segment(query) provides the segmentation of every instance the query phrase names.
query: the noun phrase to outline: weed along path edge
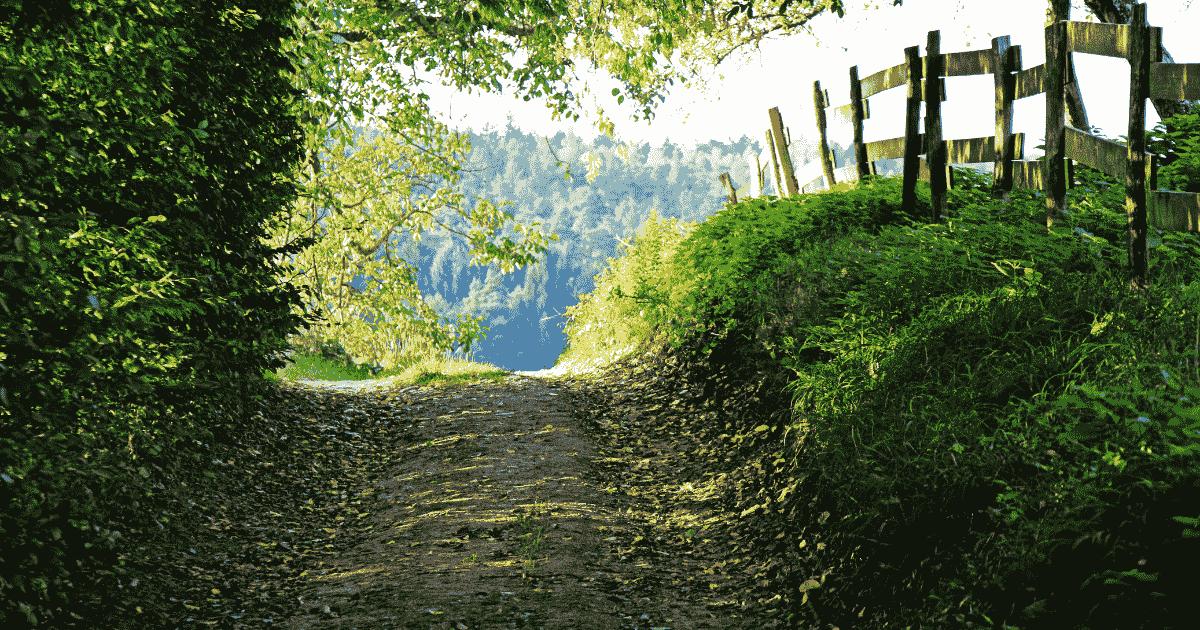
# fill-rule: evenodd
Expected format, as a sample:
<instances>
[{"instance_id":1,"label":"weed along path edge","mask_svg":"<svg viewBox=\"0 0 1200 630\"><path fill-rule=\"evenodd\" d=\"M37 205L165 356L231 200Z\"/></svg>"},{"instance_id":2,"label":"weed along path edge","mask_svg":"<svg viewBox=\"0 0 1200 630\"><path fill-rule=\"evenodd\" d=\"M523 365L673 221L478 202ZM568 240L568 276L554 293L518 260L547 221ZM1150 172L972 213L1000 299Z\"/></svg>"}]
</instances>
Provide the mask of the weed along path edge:
<instances>
[{"instance_id":1,"label":"weed along path edge","mask_svg":"<svg viewBox=\"0 0 1200 630\"><path fill-rule=\"evenodd\" d=\"M512 377L500 382L483 381L439 387L364 388L353 393L310 381L287 385L319 392L330 418L341 416L341 426L318 427L332 440L344 440L340 478L315 476L311 493L327 495L319 502L331 515L321 562L310 562L291 586L299 610L281 625L288 628L545 628L578 629L725 628L746 621L731 614L735 604L720 601L722 575L706 575L705 567L717 560L703 557L698 532L710 514L691 492L678 494L686 505L668 525L647 523L646 513L661 513L676 497L646 497L622 484L624 466L612 466L618 450L575 416L580 399L564 379ZM312 497L296 497L301 509L312 509Z\"/></svg>"}]
</instances>

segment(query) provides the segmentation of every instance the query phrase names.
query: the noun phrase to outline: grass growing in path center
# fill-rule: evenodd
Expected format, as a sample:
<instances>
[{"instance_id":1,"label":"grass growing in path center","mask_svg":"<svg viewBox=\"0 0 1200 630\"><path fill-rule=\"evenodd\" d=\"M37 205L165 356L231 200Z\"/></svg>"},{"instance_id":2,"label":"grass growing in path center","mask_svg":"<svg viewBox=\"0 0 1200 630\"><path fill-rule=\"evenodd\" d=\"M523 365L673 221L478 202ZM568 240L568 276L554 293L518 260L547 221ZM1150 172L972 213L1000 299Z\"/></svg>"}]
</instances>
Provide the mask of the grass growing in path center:
<instances>
[{"instance_id":1,"label":"grass growing in path center","mask_svg":"<svg viewBox=\"0 0 1200 630\"><path fill-rule=\"evenodd\" d=\"M399 385L424 385L432 383L441 386L446 386L481 380L500 381L508 377L510 371L500 369L490 364L481 364L463 360L422 360L390 370L377 369L364 365L357 365L341 346L334 342L325 342L319 350L297 351L288 360L290 364L274 373L264 372L264 378L273 382L306 379L333 381L354 381L392 379Z\"/></svg>"}]
</instances>

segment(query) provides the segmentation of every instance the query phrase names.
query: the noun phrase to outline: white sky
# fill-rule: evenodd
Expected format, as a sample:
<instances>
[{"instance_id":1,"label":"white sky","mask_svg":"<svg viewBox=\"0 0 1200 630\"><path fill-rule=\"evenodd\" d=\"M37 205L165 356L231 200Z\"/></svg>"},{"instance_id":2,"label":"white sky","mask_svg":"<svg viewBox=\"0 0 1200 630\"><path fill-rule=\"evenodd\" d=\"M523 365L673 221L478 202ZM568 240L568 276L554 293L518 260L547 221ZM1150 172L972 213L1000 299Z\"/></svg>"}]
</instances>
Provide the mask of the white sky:
<instances>
[{"instance_id":1,"label":"white sky","mask_svg":"<svg viewBox=\"0 0 1200 630\"><path fill-rule=\"evenodd\" d=\"M927 30L940 29L943 53L988 48L992 37L1010 35L1010 44L1022 47L1023 69L1044 63L1043 27L1048 0L909 0L902 6L890 6L891 0L878 0L865 8L855 0L846 0L845 20L828 11L807 23L813 31L761 41L761 54L752 47L736 53L713 71L692 80L712 85L707 99L703 90L675 85L657 107L651 124L629 118L643 106L631 99L618 106L611 89L625 86L602 70L597 72L587 60L576 60L571 90L580 95L585 80L592 92L583 97L580 121L552 120L546 97L522 101L511 81L501 80L505 92L458 92L418 61L415 72L436 116L452 130L482 133L486 125L503 130L511 113L515 128L548 136L572 130L587 143L595 139L596 102L616 125L616 140L661 147L667 139L687 149L708 140L735 141L745 134L765 145L764 131L769 127L767 109L778 106L795 144L817 137L812 106L812 82L819 79L836 107L849 103L848 67L858 64L860 78L904 61L903 48L917 44L924 56ZM1114 140L1127 132L1129 69L1125 60L1075 53L1077 74L1090 123ZM994 132L991 76L947 78L947 100L943 106L943 135L947 138L984 137ZM1200 10L1190 6L1194 0L1155 0L1146 2L1149 25L1163 27L1163 43L1177 63L1200 63L1200 39L1193 35L1200 24ZM872 117L864 122L864 140L871 141L903 135L904 89L898 88L870 98ZM1026 132L1026 160L1043 153L1034 148L1044 136L1044 95L1016 101L1013 132ZM853 138L849 125L830 122L829 139L847 146ZM1073 0L1070 19L1084 22L1088 13L1081 0ZM1146 128L1151 130L1160 120L1147 100ZM527 55L521 50L509 61L517 69L524 64ZM404 66L406 80L414 72ZM667 60L656 54L659 65Z\"/></svg>"}]
</instances>

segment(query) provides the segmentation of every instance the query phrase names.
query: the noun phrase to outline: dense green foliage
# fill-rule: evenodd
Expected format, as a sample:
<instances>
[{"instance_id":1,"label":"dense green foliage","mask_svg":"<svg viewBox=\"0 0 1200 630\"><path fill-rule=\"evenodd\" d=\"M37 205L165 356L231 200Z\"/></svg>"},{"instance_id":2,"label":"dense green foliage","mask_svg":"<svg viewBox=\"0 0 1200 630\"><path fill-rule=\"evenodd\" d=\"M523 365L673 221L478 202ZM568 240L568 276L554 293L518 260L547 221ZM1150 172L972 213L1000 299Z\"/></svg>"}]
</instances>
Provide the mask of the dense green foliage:
<instances>
[{"instance_id":1,"label":"dense green foliage","mask_svg":"<svg viewBox=\"0 0 1200 630\"><path fill-rule=\"evenodd\" d=\"M259 244L274 215L297 198L298 188L280 179L301 157L301 136L293 106L301 93L290 85L291 62L278 52L295 5L285 0L240 3L239 7L191 2L93 4L55 0L44 2L5 2L0 8L1 56L7 81L0 83L0 140L3 144L0 202L4 274L0 284L0 470L0 624L57 622L89 592L119 587L122 570L114 540L155 536L162 529L155 514L139 507L146 472L138 456L211 436L213 418L237 415L262 393L262 381L244 376L284 365L275 355L287 347L287 339L305 319L290 312L301 298L272 260L306 243L275 251Z\"/></svg>"}]
</instances>

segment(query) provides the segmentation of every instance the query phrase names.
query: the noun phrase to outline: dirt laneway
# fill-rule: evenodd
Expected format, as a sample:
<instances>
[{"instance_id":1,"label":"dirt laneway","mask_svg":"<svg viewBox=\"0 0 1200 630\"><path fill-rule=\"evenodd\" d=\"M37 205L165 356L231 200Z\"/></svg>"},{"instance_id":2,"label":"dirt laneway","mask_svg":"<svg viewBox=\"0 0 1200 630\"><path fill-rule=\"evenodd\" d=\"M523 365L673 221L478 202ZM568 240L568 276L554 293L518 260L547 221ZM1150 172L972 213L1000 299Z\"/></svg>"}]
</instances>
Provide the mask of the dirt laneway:
<instances>
[{"instance_id":1,"label":"dirt laneway","mask_svg":"<svg viewBox=\"0 0 1200 630\"><path fill-rule=\"evenodd\" d=\"M331 494L342 511L335 527L327 528L333 547L320 567L300 575L294 590L298 612L283 623L286 628L517 628L574 629L733 628L732 605L717 598L724 576L705 573L704 545L694 535L708 518L703 499L689 487L674 497L644 497L621 481L636 471L610 465L622 461L610 441L572 416L579 399L559 380L511 378L503 383L485 382L439 389L414 387L368 394L325 393L328 403L341 406L342 426L326 427L332 435L351 436L346 478L317 482L312 492ZM377 413L381 404L393 410L387 415Z\"/></svg>"}]
</instances>

